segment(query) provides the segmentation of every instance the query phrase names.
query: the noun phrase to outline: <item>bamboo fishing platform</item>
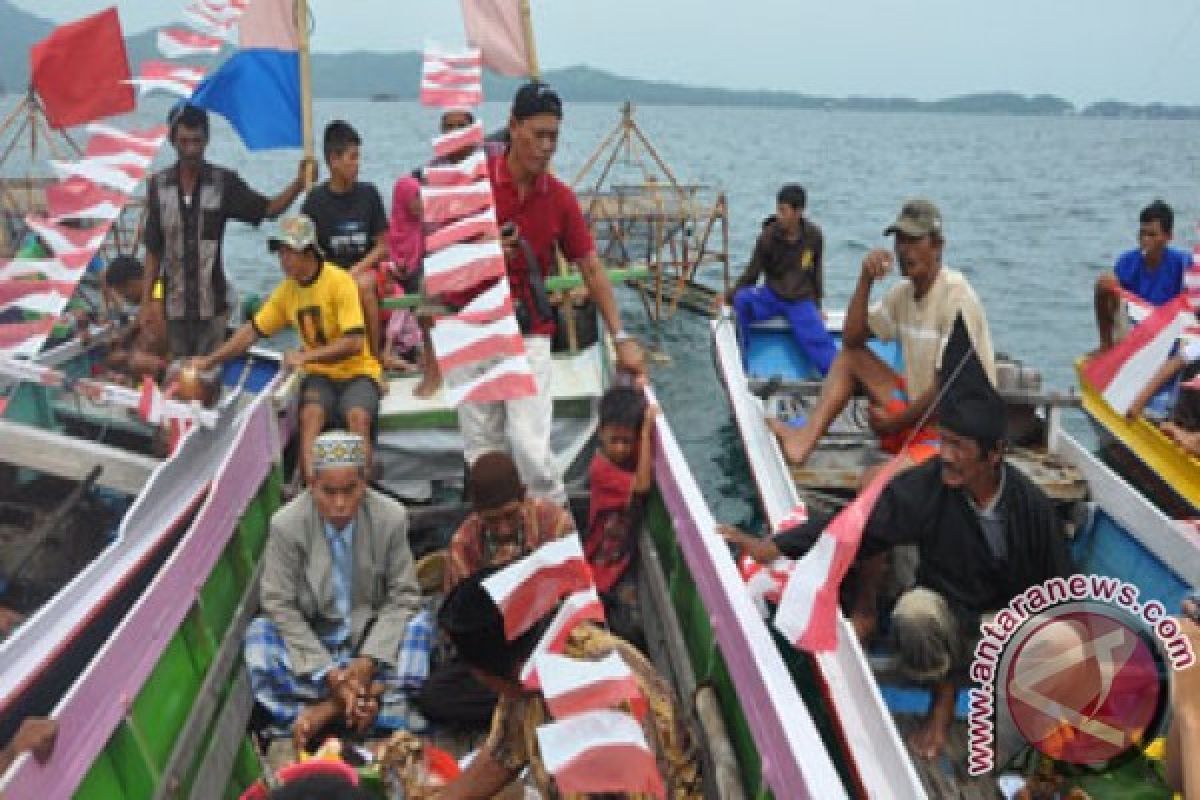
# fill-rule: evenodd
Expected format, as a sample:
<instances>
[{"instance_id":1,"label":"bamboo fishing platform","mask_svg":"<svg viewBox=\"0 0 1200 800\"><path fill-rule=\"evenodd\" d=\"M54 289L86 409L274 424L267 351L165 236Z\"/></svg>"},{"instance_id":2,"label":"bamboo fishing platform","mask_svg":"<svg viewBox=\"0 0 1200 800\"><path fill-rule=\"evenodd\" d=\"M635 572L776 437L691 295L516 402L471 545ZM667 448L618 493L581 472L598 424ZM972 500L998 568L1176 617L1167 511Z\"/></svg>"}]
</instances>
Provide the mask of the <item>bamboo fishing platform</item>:
<instances>
[{"instance_id":1,"label":"bamboo fishing platform","mask_svg":"<svg viewBox=\"0 0 1200 800\"><path fill-rule=\"evenodd\" d=\"M630 282L640 293L650 318L659 320L672 317L680 306L703 312L711 310L715 291L695 280L704 266L720 265L725 288L729 285L729 228L728 205L725 193L703 184L682 184L634 119L633 105L627 101L621 108L621 119L584 163L572 183L591 228L599 256L610 268L640 263L650 266L650 279Z\"/></svg>"}]
</instances>

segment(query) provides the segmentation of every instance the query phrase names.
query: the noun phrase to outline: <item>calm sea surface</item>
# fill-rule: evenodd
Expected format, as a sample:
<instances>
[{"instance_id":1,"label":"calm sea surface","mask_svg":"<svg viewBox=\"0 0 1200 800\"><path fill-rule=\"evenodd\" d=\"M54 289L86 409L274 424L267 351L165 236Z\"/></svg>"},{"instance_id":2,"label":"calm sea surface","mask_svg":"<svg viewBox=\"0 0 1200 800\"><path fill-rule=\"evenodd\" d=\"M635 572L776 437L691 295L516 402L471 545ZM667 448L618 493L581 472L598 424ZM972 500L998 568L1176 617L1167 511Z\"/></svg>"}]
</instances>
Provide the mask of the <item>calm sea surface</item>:
<instances>
[{"instance_id":1,"label":"calm sea surface","mask_svg":"<svg viewBox=\"0 0 1200 800\"><path fill-rule=\"evenodd\" d=\"M1073 384L1072 358L1095 345L1091 297L1092 279L1135 241L1138 210L1158 196L1176 208L1177 245L1191 247L1200 204L1194 185L1200 172L1200 123L1095 119L649 107L637 109L636 119L681 180L725 189L730 199L732 259L737 266L747 261L760 220L774 209L774 193L783 181L799 181L809 190L809 214L825 230L827 304L838 308L848 300L865 250L888 244L881 234L907 195L926 194L942 207L948 240L944 262L966 273L985 304L996 348L1042 368L1046 384L1062 388ZM638 301L624 297L628 323L664 348L672 362L656 369L652 377L673 428L711 505L720 518L748 524L754 516L755 496L725 398L713 369L706 322L684 312L655 328L644 323ZM413 104L320 100L315 111L318 129L337 116L351 121L365 137L363 176L379 185L389 206L393 180L427 158L436 116ZM209 158L239 170L252 186L273 193L294 175L295 153L247 154L224 123L217 122ZM569 105L556 166L569 179L619 119L615 105ZM261 233L235 223L227 236L229 269L243 292L266 292L279 277L277 264L264 253ZM490 128L504 121L505 106L486 106L482 115ZM719 286L718 269L701 277Z\"/></svg>"}]
</instances>

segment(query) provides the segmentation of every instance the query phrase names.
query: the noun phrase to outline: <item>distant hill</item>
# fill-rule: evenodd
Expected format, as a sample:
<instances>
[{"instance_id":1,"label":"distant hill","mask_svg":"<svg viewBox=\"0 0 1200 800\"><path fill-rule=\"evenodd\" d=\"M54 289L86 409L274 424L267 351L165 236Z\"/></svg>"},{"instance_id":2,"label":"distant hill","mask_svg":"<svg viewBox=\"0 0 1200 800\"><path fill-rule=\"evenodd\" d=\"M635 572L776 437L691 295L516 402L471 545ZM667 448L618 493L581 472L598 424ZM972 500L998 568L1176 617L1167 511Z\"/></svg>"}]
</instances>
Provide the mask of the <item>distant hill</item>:
<instances>
[{"instance_id":1,"label":"distant hill","mask_svg":"<svg viewBox=\"0 0 1200 800\"><path fill-rule=\"evenodd\" d=\"M1020 115L1080 115L1090 117L1200 119L1200 108L1157 104L1139 105L1110 101L1093 104L1079 111L1067 100L1044 94L1029 97L1010 92L975 93L934 101L922 101L910 98L849 97L837 98L774 90L739 90L689 86L673 82L633 79L583 65L548 71L545 77L568 101L615 103L627 100L646 105L673 105L840 110L1015 114ZM413 52L385 53L359 51L339 54L317 53L313 55L313 93L319 97L416 99L421 54ZM0 91L19 92L29 83L28 47L51 32L54 24L14 6L9 0L0 0L0 31L4 31L5 46L0 48ZM126 40L132 64L159 57L152 32L144 32ZM487 74L483 83L486 97L509 97L518 81Z\"/></svg>"}]
</instances>

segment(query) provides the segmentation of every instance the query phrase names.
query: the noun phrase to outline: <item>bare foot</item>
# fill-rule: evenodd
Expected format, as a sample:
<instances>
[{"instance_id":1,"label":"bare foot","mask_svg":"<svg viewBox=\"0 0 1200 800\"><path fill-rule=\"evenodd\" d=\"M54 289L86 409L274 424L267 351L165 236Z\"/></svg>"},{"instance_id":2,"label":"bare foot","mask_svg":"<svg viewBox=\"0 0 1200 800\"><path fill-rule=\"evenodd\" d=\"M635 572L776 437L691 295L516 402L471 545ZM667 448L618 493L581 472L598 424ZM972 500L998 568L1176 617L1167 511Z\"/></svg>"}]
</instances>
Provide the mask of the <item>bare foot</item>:
<instances>
[{"instance_id":1,"label":"bare foot","mask_svg":"<svg viewBox=\"0 0 1200 800\"><path fill-rule=\"evenodd\" d=\"M767 417L765 421L768 427L777 437L786 460L790 465L799 466L804 464L811 452L811 447L804 442L803 429L796 428L777 418Z\"/></svg>"},{"instance_id":2,"label":"bare foot","mask_svg":"<svg viewBox=\"0 0 1200 800\"><path fill-rule=\"evenodd\" d=\"M908 742L915 754L924 759L931 760L939 756L946 745L948 730L954 716L955 694L953 684L938 684L934 689L934 700L925 720L908 735Z\"/></svg>"},{"instance_id":3,"label":"bare foot","mask_svg":"<svg viewBox=\"0 0 1200 800\"><path fill-rule=\"evenodd\" d=\"M306 752L311 741L323 729L341 716L341 707L337 700L329 698L305 707L298 716L293 726L292 733L297 752Z\"/></svg>"},{"instance_id":4,"label":"bare foot","mask_svg":"<svg viewBox=\"0 0 1200 800\"><path fill-rule=\"evenodd\" d=\"M441 388L442 382L440 375L432 375L427 371L413 391L414 396L421 399L427 399L431 397Z\"/></svg>"}]
</instances>

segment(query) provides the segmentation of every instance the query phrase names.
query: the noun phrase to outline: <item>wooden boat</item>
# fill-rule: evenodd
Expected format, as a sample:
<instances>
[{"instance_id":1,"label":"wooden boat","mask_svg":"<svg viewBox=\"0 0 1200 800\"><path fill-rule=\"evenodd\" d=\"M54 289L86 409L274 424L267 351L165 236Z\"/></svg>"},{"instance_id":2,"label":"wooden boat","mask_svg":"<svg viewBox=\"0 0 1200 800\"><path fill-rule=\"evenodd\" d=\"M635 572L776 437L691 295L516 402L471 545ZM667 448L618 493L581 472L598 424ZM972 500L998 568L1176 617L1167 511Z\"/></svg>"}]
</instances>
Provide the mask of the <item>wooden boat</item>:
<instances>
[{"instance_id":1,"label":"wooden boat","mask_svg":"<svg viewBox=\"0 0 1200 800\"><path fill-rule=\"evenodd\" d=\"M241 636L256 607L256 583L268 517L278 505L282 473L279 460L288 425L275 412L271 391L264 391L243 407L219 468L172 552L80 676L52 710L62 726L54 756L45 767L28 758L15 764L0 785L11 796L107 798L136 797L220 797L233 795L259 775L260 763L245 728L252 704L240 654ZM651 653L677 688L688 709L706 722L697 728L714 797L777 796L821 798L847 796L847 776L839 773L771 636L749 600L665 419L660 426L656 489L643 538L641 596ZM421 518L446 520L446 509L413 513L419 528Z\"/></svg>"},{"instance_id":2,"label":"wooden boat","mask_svg":"<svg viewBox=\"0 0 1200 800\"><path fill-rule=\"evenodd\" d=\"M1111 407L1100 392L1089 384L1082 373L1082 359L1076 363L1083 407L1096 432L1106 458L1171 515L1182 517L1200 516L1200 459L1190 455L1143 415L1132 421Z\"/></svg>"},{"instance_id":3,"label":"wooden boat","mask_svg":"<svg viewBox=\"0 0 1200 800\"><path fill-rule=\"evenodd\" d=\"M1095 458L1059 425L1059 408L1070 399L1028 392L1009 392L1008 399L1026 405L1034 403L1046 406L1036 427L1040 441L1027 438L1025 447L1015 448L1013 461L1074 517L1085 521L1076 526L1072 547L1078 571L1115 576L1140 586L1145 597L1160 599L1168 609L1176 609L1185 592L1200 580L1200 541L1189 528L1169 519ZM781 320L753 326L747 348L738 342L735 323L727 316L712 323L716 366L724 383L767 520L773 529L800 503L837 507L855 487L863 467L880 459L868 443L861 410L853 407L839 418L804 470L788 467L763 415L809 403L819 390ZM968 779L965 768L965 726L956 725L948 751L952 763L929 764L912 757L900 735L928 707L929 692L901 684L893 676L873 668L886 660L864 653L844 619L840 623L838 651L811 658L815 670L825 681L824 710L847 739L847 756L865 797L997 797L996 776ZM1020 408L1010 417L1029 426L1028 413ZM788 648L787 659L806 661L810 658ZM868 742L852 735L862 730L872 731ZM831 328L840 329L840 315L831 315ZM895 353L880 347L883 358L895 358Z\"/></svg>"}]
</instances>

